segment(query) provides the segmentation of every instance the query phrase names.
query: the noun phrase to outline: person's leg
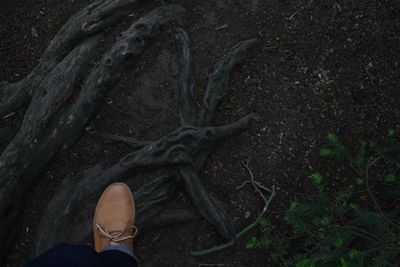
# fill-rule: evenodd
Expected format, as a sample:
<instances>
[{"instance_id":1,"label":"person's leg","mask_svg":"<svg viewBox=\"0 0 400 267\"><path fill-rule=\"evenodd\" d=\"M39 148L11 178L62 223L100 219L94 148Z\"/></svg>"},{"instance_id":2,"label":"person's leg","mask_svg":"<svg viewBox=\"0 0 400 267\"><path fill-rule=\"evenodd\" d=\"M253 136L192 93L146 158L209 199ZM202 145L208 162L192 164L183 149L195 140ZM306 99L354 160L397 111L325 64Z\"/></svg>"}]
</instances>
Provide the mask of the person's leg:
<instances>
[{"instance_id":1,"label":"person's leg","mask_svg":"<svg viewBox=\"0 0 400 267\"><path fill-rule=\"evenodd\" d=\"M101 259L102 263L106 265L108 267L108 266L112 267L116 266L125 267L136 267L138 266L138 262L136 258L133 254L131 255L127 253L120 250L112 249L108 250L104 250L103 252L99 253L98 254Z\"/></svg>"},{"instance_id":2,"label":"person's leg","mask_svg":"<svg viewBox=\"0 0 400 267\"><path fill-rule=\"evenodd\" d=\"M103 252L97 253L92 247L81 245L63 244L59 244L49 250L41 255L25 264L24 267L39 267L56 266L65 267L70 266L79 267L83 266L88 267L112 267L116 266L125 267L137 267L137 260L131 251L124 249L126 247L113 246L107 247Z\"/></svg>"},{"instance_id":3,"label":"person's leg","mask_svg":"<svg viewBox=\"0 0 400 267\"><path fill-rule=\"evenodd\" d=\"M133 252L128 249L125 247L121 245L111 245L113 246L109 246L104 249L101 253L108 251L119 251L129 255L130 256L136 259L136 257Z\"/></svg>"},{"instance_id":4,"label":"person's leg","mask_svg":"<svg viewBox=\"0 0 400 267\"><path fill-rule=\"evenodd\" d=\"M101 259L96 251L92 248L88 246L80 245L63 244L59 244L50 249L36 258L33 259L24 265L24 267L39 267L56 266L65 267L70 266L79 267L84 266L93 267L98 266L100 267L107 266L102 263Z\"/></svg>"},{"instance_id":5,"label":"person's leg","mask_svg":"<svg viewBox=\"0 0 400 267\"><path fill-rule=\"evenodd\" d=\"M94 249L88 246L79 245L61 244L54 247L48 251L24 265L26 267L30 267L39 266L43 267L50 266L72 266L76 267L85 266L91 267L92 266L106 267L110 266L131 267L135 267L139 264L133 253L133 244L132 240L137 233L137 229L134 225L135 221L135 206L132 193L128 186L122 183L115 183L106 188L99 200L96 209L93 221L94 245Z\"/></svg>"}]
</instances>

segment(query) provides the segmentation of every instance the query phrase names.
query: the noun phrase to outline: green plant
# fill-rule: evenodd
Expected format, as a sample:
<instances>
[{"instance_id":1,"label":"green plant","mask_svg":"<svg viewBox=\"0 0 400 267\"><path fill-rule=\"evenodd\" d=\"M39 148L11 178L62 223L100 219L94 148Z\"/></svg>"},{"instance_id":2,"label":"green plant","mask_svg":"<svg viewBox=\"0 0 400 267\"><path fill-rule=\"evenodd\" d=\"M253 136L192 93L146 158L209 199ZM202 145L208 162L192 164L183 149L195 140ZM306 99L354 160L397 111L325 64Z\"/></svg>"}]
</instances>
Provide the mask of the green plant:
<instances>
[{"instance_id":1,"label":"green plant","mask_svg":"<svg viewBox=\"0 0 400 267\"><path fill-rule=\"evenodd\" d=\"M329 134L327 138L331 146L320 151L320 155L324 157L332 157L339 160L331 161L337 169L346 166L348 178L343 181L346 185L337 190L328 190L329 179L319 173L314 173L309 176L315 188L315 194L309 202L300 202L292 201L289 208L284 212L284 219L291 229L290 235L280 233L269 221L265 221L261 235L251 238L246 247L251 248L268 248L271 252L271 256L283 265L300 267L323 266L396 266L400 260L400 182L397 176L400 159L400 143L394 131L390 130L382 146L378 146L374 141L360 142L357 148L352 150L345 146L335 134Z\"/></svg>"}]
</instances>

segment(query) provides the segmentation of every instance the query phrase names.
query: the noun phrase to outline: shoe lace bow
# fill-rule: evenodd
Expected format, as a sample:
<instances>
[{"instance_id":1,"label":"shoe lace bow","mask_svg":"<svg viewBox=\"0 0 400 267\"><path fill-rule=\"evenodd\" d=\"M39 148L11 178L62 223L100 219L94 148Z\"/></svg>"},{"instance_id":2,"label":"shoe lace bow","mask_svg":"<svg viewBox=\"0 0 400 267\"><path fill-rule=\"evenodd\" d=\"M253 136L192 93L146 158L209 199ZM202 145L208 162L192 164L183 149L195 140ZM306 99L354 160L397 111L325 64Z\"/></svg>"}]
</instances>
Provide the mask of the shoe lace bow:
<instances>
[{"instance_id":1,"label":"shoe lace bow","mask_svg":"<svg viewBox=\"0 0 400 267\"><path fill-rule=\"evenodd\" d=\"M96 225L96 226L100 233L99 234L104 237L110 240L110 241L117 242L123 241L128 239L132 239L136 236L137 232L137 228L134 226L132 226L133 231L134 230L132 235L126 236L122 236L124 233L124 231L116 231L108 232L107 229L103 228L101 225L97 224ZM116 234L112 234L112 232L117 232Z\"/></svg>"}]
</instances>

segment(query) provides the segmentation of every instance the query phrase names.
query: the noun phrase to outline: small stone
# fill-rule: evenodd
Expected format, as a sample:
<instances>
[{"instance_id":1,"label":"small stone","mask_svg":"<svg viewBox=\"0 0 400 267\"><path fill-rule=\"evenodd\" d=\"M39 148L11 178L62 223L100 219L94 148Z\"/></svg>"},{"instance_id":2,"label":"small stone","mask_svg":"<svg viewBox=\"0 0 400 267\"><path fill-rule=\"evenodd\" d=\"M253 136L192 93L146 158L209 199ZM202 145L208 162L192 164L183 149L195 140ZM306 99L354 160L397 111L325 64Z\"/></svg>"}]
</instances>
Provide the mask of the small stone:
<instances>
[{"instance_id":1,"label":"small stone","mask_svg":"<svg viewBox=\"0 0 400 267\"><path fill-rule=\"evenodd\" d=\"M39 36L36 29L33 27L31 29L31 33L33 37L38 38Z\"/></svg>"}]
</instances>

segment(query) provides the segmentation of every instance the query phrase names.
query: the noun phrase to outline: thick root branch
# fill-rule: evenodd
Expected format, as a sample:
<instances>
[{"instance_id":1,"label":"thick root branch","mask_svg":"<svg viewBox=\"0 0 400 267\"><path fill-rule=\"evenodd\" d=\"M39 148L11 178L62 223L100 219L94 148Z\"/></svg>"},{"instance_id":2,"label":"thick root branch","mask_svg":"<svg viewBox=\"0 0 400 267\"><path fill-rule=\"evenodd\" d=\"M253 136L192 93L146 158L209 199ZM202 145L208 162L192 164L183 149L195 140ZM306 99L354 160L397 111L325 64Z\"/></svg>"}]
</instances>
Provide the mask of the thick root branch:
<instances>
[{"instance_id":1,"label":"thick root branch","mask_svg":"<svg viewBox=\"0 0 400 267\"><path fill-rule=\"evenodd\" d=\"M243 42L238 43L232 50L232 51L223 57L220 62L216 64L214 72L210 75L207 86L205 96L203 102L203 107L200 114L200 118L199 125L202 126L209 125L214 114L217 106L219 102L223 96L225 88L229 79L229 76L234 67L243 62L246 58L246 52L254 45L256 41L255 39L251 39Z\"/></svg>"}]
</instances>

